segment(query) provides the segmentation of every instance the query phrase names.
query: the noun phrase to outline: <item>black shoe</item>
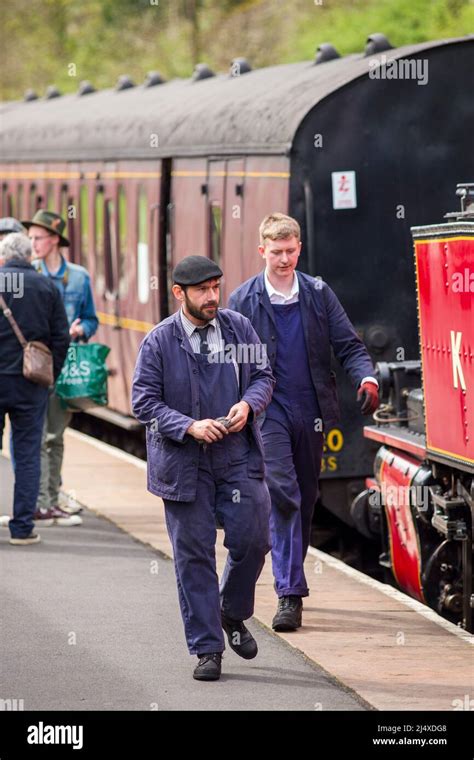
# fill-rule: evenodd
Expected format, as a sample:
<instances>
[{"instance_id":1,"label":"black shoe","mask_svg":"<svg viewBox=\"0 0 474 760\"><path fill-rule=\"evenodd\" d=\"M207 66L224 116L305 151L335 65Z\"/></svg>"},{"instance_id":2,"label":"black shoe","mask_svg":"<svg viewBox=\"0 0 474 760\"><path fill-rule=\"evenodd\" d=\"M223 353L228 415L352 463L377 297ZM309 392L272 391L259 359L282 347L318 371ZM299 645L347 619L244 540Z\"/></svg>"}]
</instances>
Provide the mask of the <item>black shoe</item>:
<instances>
[{"instance_id":1,"label":"black shoe","mask_svg":"<svg viewBox=\"0 0 474 760\"><path fill-rule=\"evenodd\" d=\"M299 596L291 595L279 598L277 612L272 621L272 628L277 631L293 631L302 626L302 598Z\"/></svg>"},{"instance_id":2,"label":"black shoe","mask_svg":"<svg viewBox=\"0 0 474 760\"><path fill-rule=\"evenodd\" d=\"M199 655L198 653L199 662L193 673L193 678L197 680L210 681L214 681L219 679L221 674L221 667L222 653L208 653Z\"/></svg>"},{"instance_id":3,"label":"black shoe","mask_svg":"<svg viewBox=\"0 0 474 760\"><path fill-rule=\"evenodd\" d=\"M222 626L227 635L229 646L241 657L245 659L252 659L257 656L258 650L257 643L242 621L237 621L227 617L222 613Z\"/></svg>"}]
</instances>

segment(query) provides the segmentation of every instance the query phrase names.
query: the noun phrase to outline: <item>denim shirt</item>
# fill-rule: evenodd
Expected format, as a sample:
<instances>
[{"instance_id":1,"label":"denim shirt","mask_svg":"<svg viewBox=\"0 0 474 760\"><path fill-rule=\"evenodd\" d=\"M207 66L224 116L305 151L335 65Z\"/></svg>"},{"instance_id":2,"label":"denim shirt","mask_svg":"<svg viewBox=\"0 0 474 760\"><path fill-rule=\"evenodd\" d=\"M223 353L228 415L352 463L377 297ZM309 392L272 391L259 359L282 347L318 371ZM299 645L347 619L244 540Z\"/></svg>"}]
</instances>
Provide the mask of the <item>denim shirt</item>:
<instances>
[{"instance_id":1,"label":"denim shirt","mask_svg":"<svg viewBox=\"0 0 474 760\"><path fill-rule=\"evenodd\" d=\"M62 296L69 324L70 326L75 319L79 318L84 332L84 339L88 340L97 331L98 325L89 275L84 267L67 262L62 256L62 263L60 269L54 274L50 273L43 260L37 259L32 262L37 271L50 278L55 284Z\"/></svg>"}]
</instances>

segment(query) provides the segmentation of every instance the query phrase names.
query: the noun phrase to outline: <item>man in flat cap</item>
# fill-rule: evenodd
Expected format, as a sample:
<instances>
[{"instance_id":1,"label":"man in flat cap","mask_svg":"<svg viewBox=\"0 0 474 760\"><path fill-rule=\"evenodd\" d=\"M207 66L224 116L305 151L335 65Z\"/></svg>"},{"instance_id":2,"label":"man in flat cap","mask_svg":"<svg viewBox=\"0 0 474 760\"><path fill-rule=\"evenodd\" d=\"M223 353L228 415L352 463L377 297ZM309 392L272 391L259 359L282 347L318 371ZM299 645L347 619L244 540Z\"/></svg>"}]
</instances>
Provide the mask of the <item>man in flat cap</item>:
<instances>
[{"instance_id":1,"label":"man in flat cap","mask_svg":"<svg viewBox=\"0 0 474 760\"><path fill-rule=\"evenodd\" d=\"M132 403L135 416L147 426L148 490L164 499L167 529L172 543L181 610L189 653L200 658L192 676L198 680L217 680L220 676L225 631L231 648L242 658L251 659L257 655L257 644L243 622L253 615L255 587L269 549L269 523L270 497L264 478L264 459L262 441L255 419L270 402L274 381L260 340L246 317L218 307L221 269L204 256L189 256L178 263L173 272L173 294L182 307L148 333L141 345L133 378ZM215 556L216 520L223 526L228 557L219 590Z\"/></svg>"}]
</instances>

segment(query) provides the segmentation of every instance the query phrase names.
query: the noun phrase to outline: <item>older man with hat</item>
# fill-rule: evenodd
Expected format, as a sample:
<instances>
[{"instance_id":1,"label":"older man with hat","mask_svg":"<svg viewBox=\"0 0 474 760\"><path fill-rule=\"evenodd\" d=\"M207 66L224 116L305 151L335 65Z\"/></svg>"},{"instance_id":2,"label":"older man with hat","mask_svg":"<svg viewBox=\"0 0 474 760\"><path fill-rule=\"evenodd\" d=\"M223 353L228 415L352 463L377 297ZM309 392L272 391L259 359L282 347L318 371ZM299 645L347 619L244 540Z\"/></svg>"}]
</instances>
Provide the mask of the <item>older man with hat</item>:
<instances>
[{"instance_id":1,"label":"older man with hat","mask_svg":"<svg viewBox=\"0 0 474 760\"><path fill-rule=\"evenodd\" d=\"M20 222L16 219L12 217L4 217L0 219L0 242L4 239L6 235L13 233L23 233L24 229ZM3 266L4 261L3 257L0 257L0 266Z\"/></svg>"},{"instance_id":2,"label":"older man with hat","mask_svg":"<svg viewBox=\"0 0 474 760\"><path fill-rule=\"evenodd\" d=\"M87 340L97 331L98 321L95 310L89 274L85 268L67 261L61 252L61 248L69 246L69 241L65 235L66 223L58 214L44 209L38 209L32 220L22 221L23 226L27 229L35 258L34 265L38 272L51 280L59 291L62 298L68 319L70 337L72 341ZM71 419L71 413L63 407L58 396L53 392L49 398L48 407L43 434L41 461L41 482L35 518L43 528L53 524L64 526L79 525L83 521L78 514L68 514L78 509L74 506L59 508L59 493L61 482L61 472L64 448L64 432Z\"/></svg>"},{"instance_id":3,"label":"older man with hat","mask_svg":"<svg viewBox=\"0 0 474 760\"><path fill-rule=\"evenodd\" d=\"M246 317L218 307L221 270L215 263L203 256L189 256L178 263L173 272L173 293L182 308L152 329L141 344L133 381L132 400L135 416L147 426L148 489L164 501L167 528L173 548L180 606L189 653L200 658L192 676L198 680L217 680L220 676L225 631L231 648L242 658L251 659L257 655L257 643L242 621L253 615L255 587L269 549L269 521L270 497L264 478L264 457L261 437L255 419L270 402L274 381L262 344ZM228 557L219 588L215 558L216 520L223 526Z\"/></svg>"},{"instance_id":4,"label":"older man with hat","mask_svg":"<svg viewBox=\"0 0 474 760\"><path fill-rule=\"evenodd\" d=\"M14 233L21 233L25 231L21 223L16 219L12 217L4 217L0 219L0 242L7 234Z\"/></svg>"},{"instance_id":5,"label":"older man with hat","mask_svg":"<svg viewBox=\"0 0 474 760\"><path fill-rule=\"evenodd\" d=\"M48 346L53 356L54 378L58 377L67 352L69 341L67 319L62 301L53 283L39 276L31 265L31 244L24 233L10 233L0 244L0 256L5 260L0 276L0 284L9 283L9 287L0 289L3 300L0 305L0 449L6 414L10 418L15 465L15 477L13 517L9 522L11 536L10 543L19 547L38 543L41 537L34 531L34 518L40 479L40 452L43 423L47 405L48 392L45 387L23 376L23 348L15 328L19 329L26 341L38 341Z\"/></svg>"}]
</instances>

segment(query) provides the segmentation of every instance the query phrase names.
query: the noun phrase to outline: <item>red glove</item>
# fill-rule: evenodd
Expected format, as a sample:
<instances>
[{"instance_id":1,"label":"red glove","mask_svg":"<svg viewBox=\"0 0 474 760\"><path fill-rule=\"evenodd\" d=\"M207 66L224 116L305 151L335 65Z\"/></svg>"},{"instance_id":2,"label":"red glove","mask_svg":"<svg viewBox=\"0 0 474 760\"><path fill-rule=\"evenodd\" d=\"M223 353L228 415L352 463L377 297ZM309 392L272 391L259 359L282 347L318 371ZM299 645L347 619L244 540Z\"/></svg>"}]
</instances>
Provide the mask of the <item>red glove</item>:
<instances>
[{"instance_id":1,"label":"red glove","mask_svg":"<svg viewBox=\"0 0 474 760\"><path fill-rule=\"evenodd\" d=\"M365 415L373 414L379 405L378 386L368 380L360 385L357 395L357 400L362 402L360 412Z\"/></svg>"}]
</instances>

